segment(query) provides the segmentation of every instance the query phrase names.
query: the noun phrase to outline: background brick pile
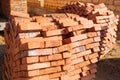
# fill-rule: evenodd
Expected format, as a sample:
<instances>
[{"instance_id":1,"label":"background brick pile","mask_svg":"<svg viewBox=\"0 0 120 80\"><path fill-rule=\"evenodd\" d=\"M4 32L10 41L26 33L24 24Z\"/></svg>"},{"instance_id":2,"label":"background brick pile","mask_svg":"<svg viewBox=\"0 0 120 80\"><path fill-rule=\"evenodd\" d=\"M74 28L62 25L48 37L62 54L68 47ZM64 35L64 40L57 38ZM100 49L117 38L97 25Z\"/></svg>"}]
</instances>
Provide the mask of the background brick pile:
<instances>
[{"instance_id":1,"label":"background brick pile","mask_svg":"<svg viewBox=\"0 0 120 80\"><path fill-rule=\"evenodd\" d=\"M116 39L117 35L116 36L117 29L117 25L115 24L118 24L118 16L115 16L113 12L113 11L108 10L107 7L103 4L95 5L91 3L83 4L85 3L77 2L72 2L66 5L66 6L61 8L60 11L61 12L65 12L77 14L81 16L86 17L88 19L93 21L96 27L99 27L99 29L96 28L96 32L97 31L101 33L101 43L100 41L101 47L100 45L101 49L101 54L105 54L109 52L109 51L113 49L116 43Z\"/></svg>"},{"instance_id":2,"label":"background brick pile","mask_svg":"<svg viewBox=\"0 0 120 80\"><path fill-rule=\"evenodd\" d=\"M104 3L108 8L109 9L113 11L114 11L114 13L120 16L120 0L61 0L63 1L59 0L42 0L44 3L43 4L46 11L47 12L48 10L48 12L52 12L50 10L52 10L53 13L53 10L55 10L66 5L66 3L70 2L71 1L79 1L85 3L94 3L95 4ZM28 8L29 8L28 12L33 13L37 13L37 15L39 15L45 13L45 12L42 8L42 10L38 8L41 8L40 4L41 4L39 0L28 0L28 5L29 3ZM37 7L34 6L38 5L37 6ZM38 11L39 9L39 13ZM33 9L30 9L31 8Z\"/></svg>"},{"instance_id":3,"label":"background brick pile","mask_svg":"<svg viewBox=\"0 0 120 80\"><path fill-rule=\"evenodd\" d=\"M22 14L22 13L27 14L27 0L1 0L0 3L1 3L2 13L3 14L7 17L9 17L11 15L17 15L15 14L14 13L14 12L18 12Z\"/></svg>"},{"instance_id":4,"label":"background brick pile","mask_svg":"<svg viewBox=\"0 0 120 80\"><path fill-rule=\"evenodd\" d=\"M3 77L7 77L10 80L80 80L78 79L85 80L91 80L95 78L96 68L96 63L98 60L100 48L100 33L90 28L95 28L94 25L93 21L79 16L74 14L67 14L63 13L61 14L50 14L42 16L32 17L32 19L15 17L11 18L10 22L5 29L5 36L6 46L7 50L4 58L3 73Z\"/></svg>"}]
</instances>

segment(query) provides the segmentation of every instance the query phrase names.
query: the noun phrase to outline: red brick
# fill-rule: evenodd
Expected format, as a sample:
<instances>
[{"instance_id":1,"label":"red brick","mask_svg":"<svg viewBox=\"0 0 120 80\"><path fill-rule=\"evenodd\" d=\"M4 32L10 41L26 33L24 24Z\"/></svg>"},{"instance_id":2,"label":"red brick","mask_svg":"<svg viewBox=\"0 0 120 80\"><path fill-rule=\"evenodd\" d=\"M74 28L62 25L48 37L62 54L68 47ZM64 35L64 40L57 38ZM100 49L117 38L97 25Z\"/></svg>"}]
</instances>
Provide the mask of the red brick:
<instances>
[{"instance_id":1,"label":"red brick","mask_svg":"<svg viewBox=\"0 0 120 80\"><path fill-rule=\"evenodd\" d=\"M82 40L81 39L80 44L83 45L89 44L94 42L93 39L94 38L87 38L89 39Z\"/></svg>"},{"instance_id":2,"label":"red brick","mask_svg":"<svg viewBox=\"0 0 120 80\"><path fill-rule=\"evenodd\" d=\"M79 57L80 57L91 54L92 53L91 50L86 50L82 52L76 54L78 58Z\"/></svg>"},{"instance_id":3,"label":"red brick","mask_svg":"<svg viewBox=\"0 0 120 80\"><path fill-rule=\"evenodd\" d=\"M49 61L48 56L40 56L39 58L40 62L45 62Z\"/></svg>"}]
</instances>

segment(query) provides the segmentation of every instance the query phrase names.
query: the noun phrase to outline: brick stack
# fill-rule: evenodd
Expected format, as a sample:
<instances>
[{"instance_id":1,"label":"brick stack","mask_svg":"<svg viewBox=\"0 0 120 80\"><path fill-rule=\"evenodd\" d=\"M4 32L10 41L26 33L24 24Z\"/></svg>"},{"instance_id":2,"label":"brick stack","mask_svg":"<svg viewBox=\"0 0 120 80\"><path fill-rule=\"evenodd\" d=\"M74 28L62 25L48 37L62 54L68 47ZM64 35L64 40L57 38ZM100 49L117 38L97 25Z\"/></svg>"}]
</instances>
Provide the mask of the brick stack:
<instances>
[{"instance_id":1,"label":"brick stack","mask_svg":"<svg viewBox=\"0 0 120 80\"><path fill-rule=\"evenodd\" d=\"M94 24L94 28L95 30L100 32L101 34L101 43L100 41L101 47L100 45L101 49L101 54L104 55L114 48L114 47L116 43L116 36L117 38L116 34L118 21L118 17L115 16L113 12L113 11L108 10L106 6L102 3L102 4L95 5L91 3L86 3L86 4L79 2L72 2L66 5L66 6L61 8L60 10L59 8L59 12L65 12L77 14L80 16L86 17L88 19L93 21L95 25ZM98 28L99 26L99 30Z\"/></svg>"},{"instance_id":2,"label":"brick stack","mask_svg":"<svg viewBox=\"0 0 120 80\"><path fill-rule=\"evenodd\" d=\"M1 0L2 12L6 17L9 17L11 15L15 15L14 12L18 12L23 13L27 15L27 0Z\"/></svg>"},{"instance_id":3,"label":"brick stack","mask_svg":"<svg viewBox=\"0 0 120 80\"><path fill-rule=\"evenodd\" d=\"M13 17L11 18L4 31L5 33L6 49L6 53L4 57L3 74L3 78L7 78L9 80L91 80L95 78L96 68L96 63L98 60L99 55L98 54L100 50L100 44L99 42L101 41L100 36L100 32L94 30L94 25L93 21L79 16L74 14L69 14L66 13L62 14L49 14L42 16L36 16L31 18L27 18Z\"/></svg>"}]
</instances>

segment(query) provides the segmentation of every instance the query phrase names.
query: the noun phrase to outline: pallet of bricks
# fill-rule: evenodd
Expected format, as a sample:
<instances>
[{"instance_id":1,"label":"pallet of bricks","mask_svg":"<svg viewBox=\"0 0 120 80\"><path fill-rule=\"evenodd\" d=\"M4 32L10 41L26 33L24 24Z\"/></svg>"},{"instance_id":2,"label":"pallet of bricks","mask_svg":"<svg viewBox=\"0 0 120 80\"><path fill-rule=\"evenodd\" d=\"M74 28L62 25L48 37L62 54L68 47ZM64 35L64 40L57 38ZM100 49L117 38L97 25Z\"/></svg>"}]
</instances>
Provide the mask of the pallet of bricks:
<instances>
[{"instance_id":1,"label":"pallet of bricks","mask_svg":"<svg viewBox=\"0 0 120 80\"><path fill-rule=\"evenodd\" d=\"M102 43L108 40L107 39L107 38L115 40L116 34L116 27L117 19L111 11L110 12L112 13L104 12L102 13L107 13L106 16L104 15L100 15L99 12L101 9L101 5L98 5L100 8L96 9L99 13L95 15L93 15L92 19L87 17L88 16L83 15L66 13L46 14L42 16L35 16L30 18L12 17L10 18L9 22L6 26L5 31L4 29L5 34L6 50L6 54L4 55L3 74L3 79L14 80L91 80L95 78L95 73L97 72L96 67L97 69L96 63L100 57L101 53L105 52L105 49L103 52L104 47ZM95 21L105 21L110 21L105 23L110 25L102 26L99 22L99 24ZM77 5L81 6L81 2L80 4L78 1L76 5L76 3L74 4L78 9ZM71 13L76 9L72 7L72 8L69 9ZM103 18L101 19L99 20L98 16ZM62 11L66 11L65 7ZM106 43L104 43L104 45L109 45ZM94 11L90 12L94 14ZM104 20L103 17L105 17L106 18ZM115 41L110 43L115 43ZM109 24L109 23L113 23L114 24ZM111 30L112 34L109 31ZM107 35L109 34L110 36Z\"/></svg>"},{"instance_id":2,"label":"pallet of bricks","mask_svg":"<svg viewBox=\"0 0 120 80\"><path fill-rule=\"evenodd\" d=\"M101 35L100 38L101 36L101 41L100 43L101 47L100 45L101 52L100 52L102 56L103 56L113 49L115 47L116 43L116 39L117 35L116 36L117 29L117 25L119 20L119 16L115 16L113 12L113 11L108 10L106 6L102 3L97 5L90 3L84 3L86 4L79 2L71 2L69 3L65 6L59 9L58 8L58 12L65 12L77 14L80 16L81 16L93 21L96 27L98 27L100 28L95 31L99 31Z\"/></svg>"},{"instance_id":3,"label":"pallet of bricks","mask_svg":"<svg viewBox=\"0 0 120 80\"><path fill-rule=\"evenodd\" d=\"M100 33L90 29L94 26L93 21L73 14L50 14L48 15L44 15L44 17L40 16L36 17L34 17L31 19L17 18L15 17L10 20L10 22L5 29L5 35L7 52L5 55L3 69L3 77L6 77L10 80L77 80L82 79L82 80L86 79L91 80L89 79L95 78L96 66L96 64L95 64L98 60L98 54L100 50L99 48L100 44L99 45L100 37Z\"/></svg>"},{"instance_id":4,"label":"pallet of bricks","mask_svg":"<svg viewBox=\"0 0 120 80\"><path fill-rule=\"evenodd\" d=\"M2 12L5 16L9 18L10 15L17 15L15 13L17 12L18 14L18 12L22 14L23 14L23 13L27 15L25 16L28 16L27 11L27 0L1 0L1 4Z\"/></svg>"}]
</instances>

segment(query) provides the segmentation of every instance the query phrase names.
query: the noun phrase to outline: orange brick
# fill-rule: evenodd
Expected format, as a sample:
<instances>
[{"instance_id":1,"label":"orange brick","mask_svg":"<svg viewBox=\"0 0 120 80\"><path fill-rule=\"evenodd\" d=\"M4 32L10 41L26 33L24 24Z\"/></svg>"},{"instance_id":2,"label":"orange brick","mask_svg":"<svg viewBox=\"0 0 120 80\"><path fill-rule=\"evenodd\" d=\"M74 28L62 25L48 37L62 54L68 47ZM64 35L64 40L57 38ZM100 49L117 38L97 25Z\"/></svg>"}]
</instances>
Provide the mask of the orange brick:
<instances>
[{"instance_id":1,"label":"orange brick","mask_svg":"<svg viewBox=\"0 0 120 80\"><path fill-rule=\"evenodd\" d=\"M40 48L44 48L45 47L44 42L45 41L40 41L42 42L33 42L27 43L20 45L20 51L31 49Z\"/></svg>"},{"instance_id":2,"label":"orange brick","mask_svg":"<svg viewBox=\"0 0 120 80\"><path fill-rule=\"evenodd\" d=\"M35 63L39 62L39 60L38 56L34 57L28 57L22 58L22 64L24 64Z\"/></svg>"},{"instance_id":3,"label":"orange brick","mask_svg":"<svg viewBox=\"0 0 120 80\"><path fill-rule=\"evenodd\" d=\"M62 75L60 79L63 80L70 80L70 77L67 75Z\"/></svg>"},{"instance_id":4,"label":"orange brick","mask_svg":"<svg viewBox=\"0 0 120 80\"><path fill-rule=\"evenodd\" d=\"M19 27L17 27L19 32L24 31L28 31L41 30L41 27L38 23L34 22L26 22L28 23L24 22L20 22L18 26Z\"/></svg>"},{"instance_id":5,"label":"orange brick","mask_svg":"<svg viewBox=\"0 0 120 80\"><path fill-rule=\"evenodd\" d=\"M80 69L76 69L71 71L67 74L70 76L76 75L81 73L83 71Z\"/></svg>"},{"instance_id":6,"label":"orange brick","mask_svg":"<svg viewBox=\"0 0 120 80\"><path fill-rule=\"evenodd\" d=\"M88 33L87 34L87 35L89 38L94 37L98 36L97 35L97 33L95 32L90 32Z\"/></svg>"},{"instance_id":7,"label":"orange brick","mask_svg":"<svg viewBox=\"0 0 120 80\"><path fill-rule=\"evenodd\" d=\"M78 64L79 63L84 62L84 61L83 57L79 58L78 58L71 61L71 64Z\"/></svg>"},{"instance_id":8,"label":"orange brick","mask_svg":"<svg viewBox=\"0 0 120 80\"><path fill-rule=\"evenodd\" d=\"M52 55L48 56L48 60L57 60L62 59L62 54L54 54L56 55Z\"/></svg>"},{"instance_id":9,"label":"orange brick","mask_svg":"<svg viewBox=\"0 0 120 80\"><path fill-rule=\"evenodd\" d=\"M91 50L86 50L81 52L80 52L76 54L78 58L79 57L80 57L91 54L92 53Z\"/></svg>"},{"instance_id":10,"label":"orange brick","mask_svg":"<svg viewBox=\"0 0 120 80\"><path fill-rule=\"evenodd\" d=\"M92 64L93 63L94 63L98 62L98 58L95 58L90 60Z\"/></svg>"},{"instance_id":11,"label":"orange brick","mask_svg":"<svg viewBox=\"0 0 120 80\"><path fill-rule=\"evenodd\" d=\"M88 44L86 45L86 49L88 49L100 46L99 41L98 43L94 43Z\"/></svg>"},{"instance_id":12,"label":"orange brick","mask_svg":"<svg viewBox=\"0 0 120 80\"><path fill-rule=\"evenodd\" d=\"M72 54L69 52L63 52L62 55L63 53L63 58L70 58Z\"/></svg>"},{"instance_id":13,"label":"orange brick","mask_svg":"<svg viewBox=\"0 0 120 80\"><path fill-rule=\"evenodd\" d=\"M100 47L95 47L91 50L94 52L99 52L100 51Z\"/></svg>"},{"instance_id":14,"label":"orange brick","mask_svg":"<svg viewBox=\"0 0 120 80\"><path fill-rule=\"evenodd\" d=\"M61 45L63 46L59 46L58 48L59 54L61 52L68 51L68 45Z\"/></svg>"},{"instance_id":15,"label":"orange brick","mask_svg":"<svg viewBox=\"0 0 120 80\"><path fill-rule=\"evenodd\" d=\"M62 71L62 70L61 66L57 66L59 67L52 67L39 70L39 74L42 75L54 73Z\"/></svg>"},{"instance_id":16,"label":"orange brick","mask_svg":"<svg viewBox=\"0 0 120 80\"><path fill-rule=\"evenodd\" d=\"M39 58L40 62L45 62L49 61L48 56L40 56Z\"/></svg>"},{"instance_id":17,"label":"orange brick","mask_svg":"<svg viewBox=\"0 0 120 80\"><path fill-rule=\"evenodd\" d=\"M77 41L82 40L87 38L87 35L85 34L80 35L82 34L75 36L76 37L71 37L63 40L63 43L66 44Z\"/></svg>"},{"instance_id":18,"label":"orange brick","mask_svg":"<svg viewBox=\"0 0 120 80\"><path fill-rule=\"evenodd\" d=\"M89 59L91 59L99 57L98 53L94 53L89 55Z\"/></svg>"},{"instance_id":19,"label":"orange brick","mask_svg":"<svg viewBox=\"0 0 120 80\"><path fill-rule=\"evenodd\" d=\"M34 70L32 71L26 71L26 75L27 73L26 77L31 77L40 75L40 74L39 70Z\"/></svg>"},{"instance_id":20,"label":"orange brick","mask_svg":"<svg viewBox=\"0 0 120 80\"><path fill-rule=\"evenodd\" d=\"M59 60L57 61L53 61L51 62L51 66L58 66L66 64L65 63L65 61L63 60Z\"/></svg>"},{"instance_id":21,"label":"orange brick","mask_svg":"<svg viewBox=\"0 0 120 80\"><path fill-rule=\"evenodd\" d=\"M52 41L46 41L45 43L45 47L54 47L61 46L62 45L62 41L58 40L54 40Z\"/></svg>"},{"instance_id":22,"label":"orange brick","mask_svg":"<svg viewBox=\"0 0 120 80\"><path fill-rule=\"evenodd\" d=\"M101 41L101 38L99 37L94 37L94 41L96 42Z\"/></svg>"},{"instance_id":23,"label":"orange brick","mask_svg":"<svg viewBox=\"0 0 120 80\"><path fill-rule=\"evenodd\" d=\"M46 37L50 36L54 36L64 34L64 33L63 29L58 29L60 30L55 30L42 32L42 33L44 37L48 36Z\"/></svg>"},{"instance_id":24,"label":"orange brick","mask_svg":"<svg viewBox=\"0 0 120 80\"><path fill-rule=\"evenodd\" d=\"M75 65L75 69L76 69L86 66L90 64L90 61L85 61L81 63Z\"/></svg>"},{"instance_id":25,"label":"orange brick","mask_svg":"<svg viewBox=\"0 0 120 80\"><path fill-rule=\"evenodd\" d=\"M61 72L57 73L49 74L49 77L50 79L57 78L63 75L64 73L65 72Z\"/></svg>"},{"instance_id":26,"label":"orange brick","mask_svg":"<svg viewBox=\"0 0 120 80\"><path fill-rule=\"evenodd\" d=\"M59 53L58 48L52 48L52 53L54 54Z\"/></svg>"},{"instance_id":27,"label":"orange brick","mask_svg":"<svg viewBox=\"0 0 120 80\"><path fill-rule=\"evenodd\" d=\"M44 62L46 63L37 63L26 65L20 65L21 70L32 70L45 68L50 67L50 63L48 62Z\"/></svg>"},{"instance_id":28,"label":"orange brick","mask_svg":"<svg viewBox=\"0 0 120 80\"><path fill-rule=\"evenodd\" d=\"M81 39L80 44L83 45L89 44L94 42L93 39L94 38L87 38L89 39L82 40Z\"/></svg>"}]
</instances>

